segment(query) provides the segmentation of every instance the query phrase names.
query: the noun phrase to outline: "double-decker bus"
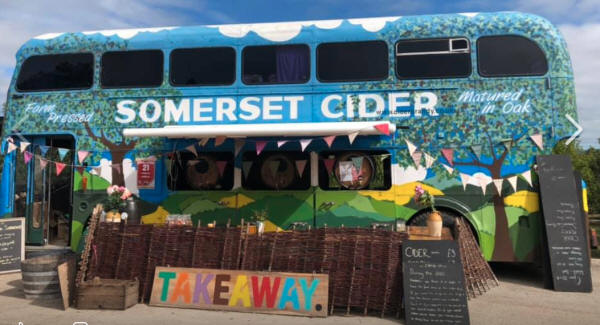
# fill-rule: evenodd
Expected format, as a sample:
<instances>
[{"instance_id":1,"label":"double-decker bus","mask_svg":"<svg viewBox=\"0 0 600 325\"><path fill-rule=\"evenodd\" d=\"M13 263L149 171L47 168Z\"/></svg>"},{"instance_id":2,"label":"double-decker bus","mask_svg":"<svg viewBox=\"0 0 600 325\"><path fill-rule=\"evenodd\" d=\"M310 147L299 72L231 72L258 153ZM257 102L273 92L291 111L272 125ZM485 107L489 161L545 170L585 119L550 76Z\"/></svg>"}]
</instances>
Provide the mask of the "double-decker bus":
<instances>
[{"instance_id":1,"label":"double-decker bus","mask_svg":"<svg viewBox=\"0 0 600 325\"><path fill-rule=\"evenodd\" d=\"M417 185L435 196L446 226L463 216L473 228L485 258L496 261L534 261L540 248L541 222L534 156L550 153L556 143L574 133L577 118L572 70L566 44L556 28L545 19L530 14L503 12L189 27L176 27L47 34L31 39L17 52L15 72L8 93L2 149L5 154L0 215L27 218L27 244L71 246L76 251L94 205L107 199L107 187L122 185L135 194L141 223L163 223L169 220L238 225L241 221L265 220L267 231L304 224L314 227L370 227L375 224L422 225L429 210L413 201Z\"/></svg>"}]
</instances>

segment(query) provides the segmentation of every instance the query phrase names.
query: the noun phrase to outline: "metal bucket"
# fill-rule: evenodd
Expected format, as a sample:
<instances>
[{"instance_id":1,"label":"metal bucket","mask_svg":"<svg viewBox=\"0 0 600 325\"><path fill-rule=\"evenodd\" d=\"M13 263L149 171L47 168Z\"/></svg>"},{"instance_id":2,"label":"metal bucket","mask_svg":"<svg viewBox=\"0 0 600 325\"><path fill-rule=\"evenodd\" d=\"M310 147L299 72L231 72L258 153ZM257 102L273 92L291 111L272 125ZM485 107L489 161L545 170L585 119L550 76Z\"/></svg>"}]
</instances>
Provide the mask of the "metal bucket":
<instances>
[{"instance_id":1,"label":"metal bucket","mask_svg":"<svg viewBox=\"0 0 600 325\"><path fill-rule=\"evenodd\" d=\"M65 261L66 257L65 255L47 255L33 258L22 261L21 266L22 281L26 299L49 299L60 298L61 296L58 274L57 270L58 266Z\"/></svg>"}]
</instances>

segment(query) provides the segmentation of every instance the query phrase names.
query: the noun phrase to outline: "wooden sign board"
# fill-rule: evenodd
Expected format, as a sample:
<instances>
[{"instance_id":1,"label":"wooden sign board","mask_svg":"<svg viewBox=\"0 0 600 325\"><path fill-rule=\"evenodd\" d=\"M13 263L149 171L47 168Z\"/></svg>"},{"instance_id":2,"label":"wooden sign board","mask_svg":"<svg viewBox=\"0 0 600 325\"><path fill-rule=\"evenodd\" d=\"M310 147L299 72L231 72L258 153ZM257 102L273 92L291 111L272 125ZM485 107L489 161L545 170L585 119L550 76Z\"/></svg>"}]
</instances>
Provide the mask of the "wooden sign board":
<instances>
[{"instance_id":1,"label":"wooden sign board","mask_svg":"<svg viewBox=\"0 0 600 325\"><path fill-rule=\"evenodd\" d=\"M539 182L544 224L544 245L546 249L546 274L548 274L547 286L557 291L582 292L591 292L592 288L588 240L580 193L580 188L576 183L570 157L563 155L546 155L537 157Z\"/></svg>"},{"instance_id":2,"label":"wooden sign board","mask_svg":"<svg viewBox=\"0 0 600 325\"><path fill-rule=\"evenodd\" d=\"M403 243L402 250L403 278L403 287L405 310L406 325L419 324L469 324L469 317L463 267L458 246L455 241L443 240L410 240Z\"/></svg>"},{"instance_id":3,"label":"wooden sign board","mask_svg":"<svg viewBox=\"0 0 600 325\"><path fill-rule=\"evenodd\" d=\"M75 283L76 269L77 265L75 255L73 255L66 258L66 261L59 265L57 269L59 280L60 289L63 302L63 307L66 311L72 303L74 299L75 294Z\"/></svg>"},{"instance_id":4,"label":"wooden sign board","mask_svg":"<svg viewBox=\"0 0 600 325\"><path fill-rule=\"evenodd\" d=\"M20 271L21 267L21 262L24 258L25 254L25 218L8 218L6 219L0 219L0 274Z\"/></svg>"},{"instance_id":5,"label":"wooden sign board","mask_svg":"<svg viewBox=\"0 0 600 325\"><path fill-rule=\"evenodd\" d=\"M232 270L156 267L150 302L151 306L161 306L263 313L327 317L328 292L328 275L322 274L314 274L242 271Z\"/></svg>"}]
</instances>

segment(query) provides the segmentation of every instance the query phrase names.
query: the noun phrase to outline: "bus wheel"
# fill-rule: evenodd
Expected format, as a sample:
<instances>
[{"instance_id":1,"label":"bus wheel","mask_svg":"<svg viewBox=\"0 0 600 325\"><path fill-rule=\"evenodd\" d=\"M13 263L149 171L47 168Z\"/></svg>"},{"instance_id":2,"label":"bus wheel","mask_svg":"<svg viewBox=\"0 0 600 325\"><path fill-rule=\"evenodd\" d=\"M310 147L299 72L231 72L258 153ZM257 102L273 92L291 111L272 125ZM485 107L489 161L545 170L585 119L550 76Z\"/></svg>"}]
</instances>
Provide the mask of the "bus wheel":
<instances>
[{"instance_id":1,"label":"bus wheel","mask_svg":"<svg viewBox=\"0 0 600 325\"><path fill-rule=\"evenodd\" d=\"M427 226L427 218L431 211L429 210L425 210L418 213L409 220L407 224L409 226ZM451 211L445 210L438 210L442 217L443 223L443 227L447 227L453 229L455 225L455 219L461 216Z\"/></svg>"}]
</instances>

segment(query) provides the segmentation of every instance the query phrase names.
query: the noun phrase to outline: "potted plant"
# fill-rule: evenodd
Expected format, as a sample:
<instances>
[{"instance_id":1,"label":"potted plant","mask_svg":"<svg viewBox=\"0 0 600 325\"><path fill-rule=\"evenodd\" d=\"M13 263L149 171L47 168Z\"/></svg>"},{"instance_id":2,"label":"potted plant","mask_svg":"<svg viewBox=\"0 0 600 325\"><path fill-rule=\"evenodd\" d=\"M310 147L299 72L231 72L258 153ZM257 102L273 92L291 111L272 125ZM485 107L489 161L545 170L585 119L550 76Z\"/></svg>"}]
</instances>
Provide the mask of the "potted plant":
<instances>
[{"instance_id":1,"label":"potted plant","mask_svg":"<svg viewBox=\"0 0 600 325\"><path fill-rule=\"evenodd\" d=\"M259 235L264 233L265 222L268 218L268 214L266 209L258 211L254 209L252 219L255 222L256 226L256 231Z\"/></svg>"},{"instance_id":2,"label":"potted plant","mask_svg":"<svg viewBox=\"0 0 600 325\"><path fill-rule=\"evenodd\" d=\"M108 196L105 207L106 215L106 222L121 222L121 211L125 208L126 204L126 200L132 196L132 193L126 188L122 186L114 185L107 188L107 192Z\"/></svg>"},{"instance_id":3,"label":"potted plant","mask_svg":"<svg viewBox=\"0 0 600 325\"><path fill-rule=\"evenodd\" d=\"M430 208L431 212L428 217L427 222L428 231L430 236L437 237L441 237L442 230L443 224L443 220L441 215L435 207L435 200L434 196L433 196L421 186L419 185L415 187L415 194L414 199L417 204Z\"/></svg>"}]
</instances>

